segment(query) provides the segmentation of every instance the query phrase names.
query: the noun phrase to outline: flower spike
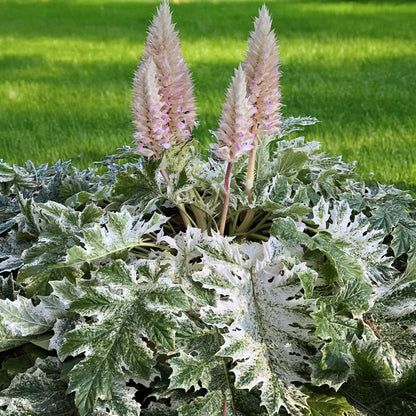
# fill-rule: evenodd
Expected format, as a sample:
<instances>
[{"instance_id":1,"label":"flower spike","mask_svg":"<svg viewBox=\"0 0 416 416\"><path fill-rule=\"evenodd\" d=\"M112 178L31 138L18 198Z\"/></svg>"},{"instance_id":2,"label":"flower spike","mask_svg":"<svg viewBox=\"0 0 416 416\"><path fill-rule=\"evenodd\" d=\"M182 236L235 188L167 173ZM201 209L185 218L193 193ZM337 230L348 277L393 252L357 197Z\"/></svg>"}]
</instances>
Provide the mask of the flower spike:
<instances>
[{"instance_id":1,"label":"flower spike","mask_svg":"<svg viewBox=\"0 0 416 416\"><path fill-rule=\"evenodd\" d=\"M196 124L196 114L192 80L187 66L181 54L180 44L177 32L171 18L171 13L168 0L164 0L158 9L148 30L148 35L145 49L143 53L141 61L146 62L149 58L153 59L160 75L161 91L162 100L166 108L166 113L169 118L169 130L174 138L175 143L179 143L190 138L192 129Z\"/></svg>"},{"instance_id":2,"label":"flower spike","mask_svg":"<svg viewBox=\"0 0 416 416\"><path fill-rule=\"evenodd\" d=\"M254 185L256 154L256 148L259 142L259 137L266 135L275 135L279 133L281 120L280 107L281 107L280 100L281 97L279 83L280 74L279 69L279 58L275 35L272 29L272 21L267 8L263 5L260 10L259 15L254 22L254 31L250 33L245 60L243 66L247 79L247 94L251 104L255 106L257 111L254 117L254 124L252 129L254 146L249 155L246 185L246 193L250 202L253 200L252 190ZM249 225L252 219L253 212L248 212L243 223L240 227L244 229Z\"/></svg>"},{"instance_id":3,"label":"flower spike","mask_svg":"<svg viewBox=\"0 0 416 416\"><path fill-rule=\"evenodd\" d=\"M220 236L224 234L229 202L231 175L233 162L244 154L244 153L253 149L253 135L250 131L253 124L252 116L257 111L250 103L247 97L246 82L246 77L241 65L235 70L235 74L227 91L225 104L224 104L218 130L215 134L218 140L217 144L213 146L213 151L215 155L221 159L228 161L224 183L224 202L220 225Z\"/></svg>"},{"instance_id":4,"label":"flower spike","mask_svg":"<svg viewBox=\"0 0 416 416\"><path fill-rule=\"evenodd\" d=\"M280 131L280 126L281 118L280 109L281 105L280 101L281 95L279 81L280 77L279 64L279 57L275 34L272 28L272 21L267 8L263 5L254 23L254 31L250 34L246 56L243 66L247 79L247 89L250 102L257 108L257 112L254 117L256 128L255 140L258 144L258 137L262 135L277 135Z\"/></svg>"},{"instance_id":5,"label":"flower spike","mask_svg":"<svg viewBox=\"0 0 416 416\"><path fill-rule=\"evenodd\" d=\"M219 128L215 134L219 142L213 146L213 151L216 156L221 159L231 161L238 158L253 148L253 134L249 131L253 125L253 116L256 111L246 96L246 77L241 65L235 70L235 74L227 91L226 101L223 107L222 113L219 124Z\"/></svg>"},{"instance_id":6,"label":"flower spike","mask_svg":"<svg viewBox=\"0 0 416 416\"><path fill-rule=\"evenodd\" d=\"M137 152L147 157L159 157L160 152L172 145L172 135L169 131L168 124L170 120L167 114L167 110L160 95L161 88L159 84L156 66L153 60L150 58L141 64L135 75L134 86L134 92L132 104L132 109L134 117L135 132L133 136L138 143Z\"/></svg>"}]
</instances>

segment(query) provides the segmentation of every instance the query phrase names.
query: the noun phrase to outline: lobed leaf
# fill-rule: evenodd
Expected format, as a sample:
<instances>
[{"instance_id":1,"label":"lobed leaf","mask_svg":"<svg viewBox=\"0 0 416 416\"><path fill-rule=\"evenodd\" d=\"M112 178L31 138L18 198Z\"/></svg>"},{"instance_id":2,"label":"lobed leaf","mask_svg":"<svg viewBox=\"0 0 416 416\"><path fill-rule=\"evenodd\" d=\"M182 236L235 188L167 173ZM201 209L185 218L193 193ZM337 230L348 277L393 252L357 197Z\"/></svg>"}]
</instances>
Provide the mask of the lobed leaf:
<instances>
[{"instance_id":1,"label":"lobed leaf","mask_svg":"<svg viewBox=\"0 0 416 416\"><path fill-rule=\"evenodd\" d=\"M306 270L306 266L294 261L290 262L284 248L274 238L263 244L252 243L241 246L229 243L226 239L217 236L200 245L203 255L204 270L196 277L205 287L213 289L226 300L217 299L217 306L203 308L203 320L224 330L222 334L225 341L217 355L232 358L235 364L232 370L236 379L235 384L237 388L250 390L257 386L261 392L261 402L271 416L276 414L282 406L293 414L301 414L301 409L307 405L303 394L290 383L303 380L309 354L304 345L313 341L307 329L312 323L309 317L313 304L297 296L302 287L296 274Z\"/></svg>"},{"instance_id":2,"label":"lobed leaf","mask_svg":"<svg viewBox=\"0 0 416 416\"><path fill-rule=\"evenodd\" d=\"M189 306L186 298L178 287L168 283L154 284L137 284L135 272L120 260L116 260L96 272L92 281L78 281L83 293L79 298L71 303L70 311L94 319L91 323L80 323L66 335L65 340L59 351L59 355L78 355L84 352L85 358L70 371L69 391L75 392L75 403L83 416L93 409L98 399L111 400L113 384L126 370L140 375L145 379L149 377L154 363L152 350L144 340L149 340L163 351L171 351L174 347L175 332L179 326L174 313Z\"/></svg>"}]
</instances>

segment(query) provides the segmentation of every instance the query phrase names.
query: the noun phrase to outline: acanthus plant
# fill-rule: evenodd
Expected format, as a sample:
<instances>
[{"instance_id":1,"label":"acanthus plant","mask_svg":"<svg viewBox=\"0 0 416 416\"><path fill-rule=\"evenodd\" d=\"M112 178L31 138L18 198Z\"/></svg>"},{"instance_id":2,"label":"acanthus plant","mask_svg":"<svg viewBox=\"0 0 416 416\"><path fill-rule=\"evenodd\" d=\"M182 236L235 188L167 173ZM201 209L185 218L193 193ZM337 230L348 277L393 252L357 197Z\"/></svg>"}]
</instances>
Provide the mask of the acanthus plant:
<instances>
[{"instance_id":1,"label":"acanthus plant","mask_svg":"<svg viewBox=\"0 0 416 416\"><path fill-rule=\"evenodd\" d=\"M318 152L320 144L293 137L293 133L316 119L280 117L279 60L269 12L263 6L250 39L245 61L237 70L228 90L213 149L213 159L203 160L193 148L191 133L196 121L190 74L183 59L167 1L162 3L150 27L146 48L135 76L133 104L136 147L125 147L102 162L107 171L71 169L69 162L36 167L29 161L23 168L0 163L0 342L2 362L0 373L0 415L239 415L416 415L415 311L416 285L414 198L392 186L365 183L354 171L354 165Z\"/></svg>"}]
</instances>

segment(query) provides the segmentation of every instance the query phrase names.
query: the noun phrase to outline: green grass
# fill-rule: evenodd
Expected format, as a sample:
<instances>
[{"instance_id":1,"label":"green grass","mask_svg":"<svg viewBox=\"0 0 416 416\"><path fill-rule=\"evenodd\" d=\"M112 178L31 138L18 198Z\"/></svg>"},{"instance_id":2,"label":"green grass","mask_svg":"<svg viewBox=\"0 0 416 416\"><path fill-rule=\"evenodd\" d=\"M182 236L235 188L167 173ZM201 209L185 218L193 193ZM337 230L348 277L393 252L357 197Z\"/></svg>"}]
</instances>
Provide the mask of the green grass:
<instances>
[{"instance_id":1,"label":"green grass","mask_svg":"<svg viewBox=\"0 0 416 416\"><path fill-rule=\"evenodd\" d=\"M131 143L130 101L132 77L145 40L146 29L157 3L145 1L96 0L0 1L0 157L11 163L22 163L29 158L37 163L52 162L58 159L72 159L76 165L82 167L123 145ZM396 2L363 2L278 0L266 2L272 14L279 41L283 75L281 79L284 115L313 115L323 122L306 130L306 138L321 141L324 149L334 155L342 154L346 161L358 160L358 171L367 177L373 171L377 180L388 183L393 182L404 188L416 189L416 33L414 26L416 19L416 4ZM208 129L216 129L225 90L238 63L244 59L247 38L261 1L202 1L175 2L172 7L181 38L183 53L192 70L199 109L200 125L194 135L202 140L209 139Z\"/></svg>"}]
</instances>

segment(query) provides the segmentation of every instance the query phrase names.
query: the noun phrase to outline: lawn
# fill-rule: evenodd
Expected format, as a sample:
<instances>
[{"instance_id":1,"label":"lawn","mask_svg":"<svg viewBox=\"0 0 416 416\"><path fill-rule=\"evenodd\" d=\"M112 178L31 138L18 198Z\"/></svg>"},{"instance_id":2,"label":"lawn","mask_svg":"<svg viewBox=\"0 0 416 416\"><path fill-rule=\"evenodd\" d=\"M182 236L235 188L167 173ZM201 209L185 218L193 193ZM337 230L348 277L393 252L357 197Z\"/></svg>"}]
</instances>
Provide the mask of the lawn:
<instances>
[{"instance_id":1,"label":"lawn","mask_svg":"<svg viewBox=\"0 0 416 416\"><path fill-rule=\"evenodd\" d=\"M22 163L29 158L37 163L52 162L58 159L72 159L76 166L83 167L122 145L131 143L132 126L129 107L133 74L144 45L146 30L157 2L108 0L0 1L0 157L11 163ZM346 161L358 161L358 171L368 177L372 171L380 182L395 183L402 188L416 190L416 45L416 3L277 0L266 2L273 16L281 53L283 115L312 115L321 120L321 124L307 129L306 138L321 141L324 150L334 155L342 154ZM246 42L255 15L262 1L201 1L172 2L174 19L180 32L184 57L192 70L199 111L200 126L195 130L195 137L204 143L210 139L209 129L215 130L225 91L233 73L233 69L244 57Z\"/></svg>"}]
</instances>

